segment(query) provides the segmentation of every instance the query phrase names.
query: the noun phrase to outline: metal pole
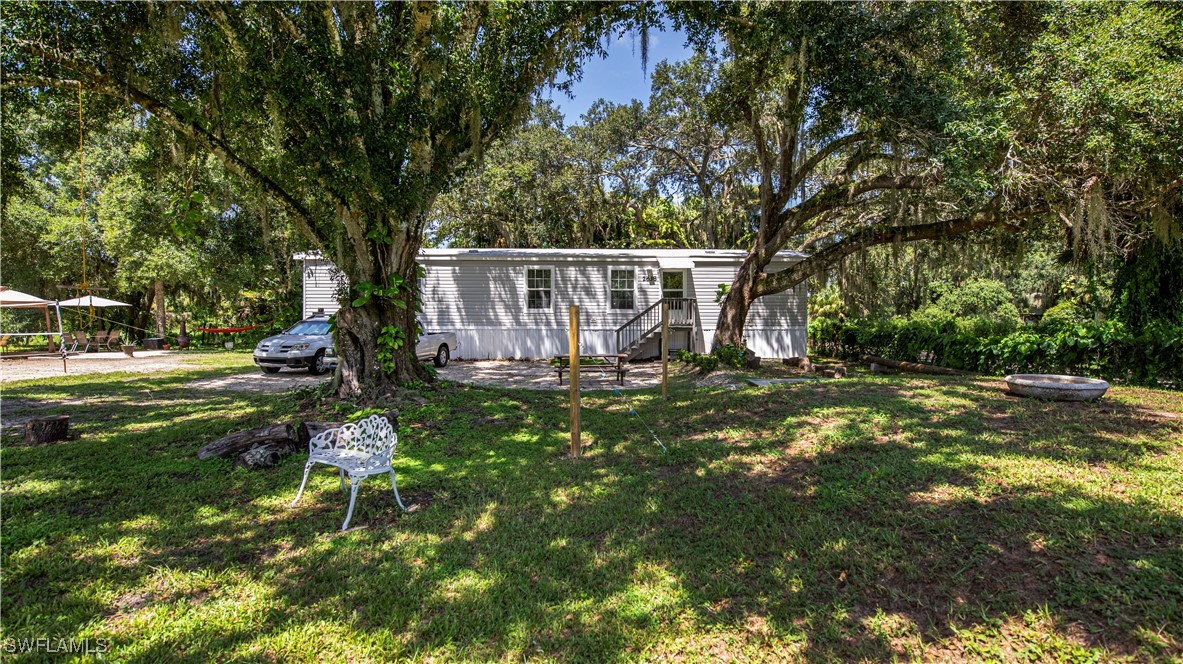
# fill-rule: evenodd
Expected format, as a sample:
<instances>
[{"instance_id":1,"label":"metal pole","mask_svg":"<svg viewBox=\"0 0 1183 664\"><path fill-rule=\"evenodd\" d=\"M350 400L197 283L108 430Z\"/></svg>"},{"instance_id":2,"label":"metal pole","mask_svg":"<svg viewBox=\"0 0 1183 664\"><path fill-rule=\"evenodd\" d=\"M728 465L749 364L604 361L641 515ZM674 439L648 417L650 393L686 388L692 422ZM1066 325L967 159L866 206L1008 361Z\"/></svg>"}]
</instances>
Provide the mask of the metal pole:
<instances>
[{"instance_id":1,"label":"metal pole","mask_svg":"<svg viewBox=\"0 0 1183 664\"><path fill-rule=\"evenodd\" d=\"M668 395L668 374L669 352L669 301L663 299L662 304L662 328L661 345L662 367L662 400L667 399Z\"/></svg>"},{"instance_id":2,"label":"metal pole","mask_svg":"<svg viewBox=\"0 0 1183 664\"><path fill-rule=\"evenodd\" d=\"M578 305L569 305L569 318L570 322L569 333L570 433L570 453L572 457L579 457L581 449L580 411L581 405L580 389L579 334L579 315L580 309Z\"/></svg>"}]
</instances>

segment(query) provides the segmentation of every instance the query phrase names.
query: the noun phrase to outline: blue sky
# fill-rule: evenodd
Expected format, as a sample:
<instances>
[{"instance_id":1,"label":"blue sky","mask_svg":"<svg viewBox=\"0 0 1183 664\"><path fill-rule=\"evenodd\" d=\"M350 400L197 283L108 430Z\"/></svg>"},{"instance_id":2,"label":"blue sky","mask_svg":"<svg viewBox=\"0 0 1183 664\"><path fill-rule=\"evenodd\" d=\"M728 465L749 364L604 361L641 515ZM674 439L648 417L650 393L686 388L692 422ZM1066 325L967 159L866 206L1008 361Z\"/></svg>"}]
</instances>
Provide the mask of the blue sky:
<instances>
[{"instance_id":1,"label":"blue sky","mask_svg":"<svg viewBox=\"0 0 1183 664\"><path fill-rule=\"evenodd\" d=\"M641 47L639 36L626 35L615 40L608 49L608 58L602 59L596 58L586 63L582 79L572 85L573 98L568 98L565 93L555 90L544 91L542 96L553 100L565 116L565 124L569 126L579 122L579 118L597 99L602 98L618 103L625 103L635 98L647 103L650 90L649 74L642 70L640 53ZM685 37L679 31L650 31L648 69L651 74L654 65L662 60L679 61L688 59L694 52L685 45Z\"/></svg>"}]
</instances>

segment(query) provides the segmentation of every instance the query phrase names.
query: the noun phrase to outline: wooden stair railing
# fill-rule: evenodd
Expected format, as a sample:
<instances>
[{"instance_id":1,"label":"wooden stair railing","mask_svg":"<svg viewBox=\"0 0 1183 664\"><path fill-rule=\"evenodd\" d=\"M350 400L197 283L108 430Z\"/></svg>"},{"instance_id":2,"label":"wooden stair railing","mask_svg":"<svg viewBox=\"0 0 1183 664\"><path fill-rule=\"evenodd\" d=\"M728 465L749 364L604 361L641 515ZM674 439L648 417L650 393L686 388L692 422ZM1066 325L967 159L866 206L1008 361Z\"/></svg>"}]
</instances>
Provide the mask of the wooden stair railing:
<instances>
[{"instance_id":1,"label":"wooden stair railing","mask_svg":"<svg viewBox=\"0 0 1183 664\"><path fill-rule=\"evenodd\" d=\"M638 314L616 330L616 352L631 354L640 348L641 344L661 329L661 304L669 303L670 314L669 323L671 328L686 328L695 329L695 321L697 307L695 298L663 298Z\"/></svg>"}]
</instances>

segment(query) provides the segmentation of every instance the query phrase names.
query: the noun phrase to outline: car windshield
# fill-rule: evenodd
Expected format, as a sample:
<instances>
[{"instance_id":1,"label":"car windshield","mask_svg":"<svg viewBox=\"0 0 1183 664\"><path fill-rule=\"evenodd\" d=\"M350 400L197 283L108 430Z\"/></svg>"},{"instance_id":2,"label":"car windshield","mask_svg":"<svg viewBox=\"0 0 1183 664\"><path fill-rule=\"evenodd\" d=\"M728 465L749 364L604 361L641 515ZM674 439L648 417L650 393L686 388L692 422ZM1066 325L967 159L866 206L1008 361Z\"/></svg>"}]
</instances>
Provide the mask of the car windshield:
<instances>
[{"instance_id":1,"label":"car windshield","mask_svg":"<svg viewBox=\"0 0 1183 664\"><path fill-rule=\"evenodd\" d=\"M315 320L304 320L287 330L285 334L300 335L325 335L329 333L329 324L327 321Z\"/></svg>"}]
</instances>

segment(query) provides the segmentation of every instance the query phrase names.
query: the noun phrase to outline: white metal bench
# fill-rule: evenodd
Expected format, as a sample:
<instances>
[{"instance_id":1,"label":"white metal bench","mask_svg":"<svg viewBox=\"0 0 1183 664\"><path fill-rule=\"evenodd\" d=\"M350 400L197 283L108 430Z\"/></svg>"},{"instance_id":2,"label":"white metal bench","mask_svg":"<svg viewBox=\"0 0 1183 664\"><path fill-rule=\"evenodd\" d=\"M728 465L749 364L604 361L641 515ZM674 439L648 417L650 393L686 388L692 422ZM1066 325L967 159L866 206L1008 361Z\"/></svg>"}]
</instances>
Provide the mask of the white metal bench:
<instances>
[{"instance_id":1,"label":"white metal bench","mask_svg":"<svg viewBox=\"0 0 1183 664\"><path fill-rule=\"evenodd\" d=\"M396 476L391 464L397 443L397 434L389 420L382 415L373 415L355 424L350 424L318 434L309 441L309 458L305 468L303 480L291 507L298 502L306 485L310 471L314 464L321 463L338 468L343 490L345 486L345 476L348 475L351 489L350 502L342 530L346 530L351 519L358 490L363 480L368 476L389 472L396 501L401 509L406 510L398 494Z\"/></svg>"}]
</instances>

